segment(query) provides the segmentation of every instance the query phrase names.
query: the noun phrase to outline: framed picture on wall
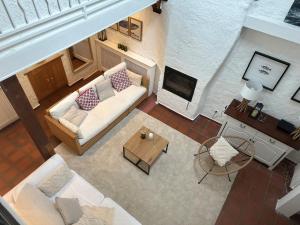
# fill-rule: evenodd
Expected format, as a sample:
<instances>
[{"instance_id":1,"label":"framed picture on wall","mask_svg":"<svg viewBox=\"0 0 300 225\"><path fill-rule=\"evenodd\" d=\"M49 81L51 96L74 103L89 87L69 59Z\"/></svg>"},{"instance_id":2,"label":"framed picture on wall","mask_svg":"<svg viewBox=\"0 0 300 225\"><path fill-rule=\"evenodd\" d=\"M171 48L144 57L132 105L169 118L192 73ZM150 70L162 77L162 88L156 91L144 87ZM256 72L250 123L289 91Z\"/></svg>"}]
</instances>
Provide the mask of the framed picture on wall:
<instances>
[{"instance_id":1,"label":"framed picture on wall","mask_svg":"<svg viewBox=\"0 0 300 225\"><path fill-rule=\"evenodd\" d=\"M111 27L110 25L110 28L116 31L120 30L119 29L119 24L117 23L115 25L114 23Z\"/></svg>"},{"instance_id":2,"label":"framed picture on wall","mask_svg":"<svg viewBox=\"0 0 300 225\"><path fill-rule=\"evenodd\" d=\"M300 103L300 86L298 89L294 94L291 99L299 103Z\"/></svg>"},{"instance_id":3,"label":"framed picture on wall","mask_svg":"<svg viewBox=\"0 0 300 225\"><path fill-rule=\"evenodd\" d=\"M143 26L143 22L137 19L130 17L130 36L135 39L141 41L142 41Z\"/></svg>"},{"instance_id":4,"label":"framed picture on wall","mask_svg":"<svg viewBox=\"0 0 300 225\"><path fill-rule=\"evenodd\" d=\"M129 23L129 18L127 18L123 20L118 23L119 32L127 36L130 36L130 32L129 25L130 21Z\"/></svg>"},{"instance_id":5,"label":"framed picture on wall","mask_svg":"<svg viewBox=\"0 0 300 225\"><path fill-rule=\"evenodd\" d=\"M254 79L261 81L264 88L268 90L273 91L279 83L282 78L288 69L290 65L290 63L284 61L265 54L257 51L256 50L252 57L242 78L245 80L249 80Z\"/></svg>"}]
</instances>

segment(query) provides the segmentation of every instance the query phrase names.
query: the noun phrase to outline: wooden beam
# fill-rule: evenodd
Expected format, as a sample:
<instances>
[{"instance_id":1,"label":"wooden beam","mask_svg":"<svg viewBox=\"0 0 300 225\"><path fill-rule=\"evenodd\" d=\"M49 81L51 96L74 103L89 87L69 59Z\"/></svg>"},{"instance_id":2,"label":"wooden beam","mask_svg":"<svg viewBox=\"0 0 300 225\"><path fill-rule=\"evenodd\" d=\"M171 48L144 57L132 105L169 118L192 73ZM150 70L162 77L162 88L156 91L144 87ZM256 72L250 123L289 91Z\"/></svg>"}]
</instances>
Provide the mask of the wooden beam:
<instances>
[{"instance_id":1,"label":"wooden beam","mask_svg":"<svg viewBox=\"0 0 300 225\"><path fill-rule=\"evenodd\" d=\"M44 159L47 160L53 154L53 150L50 146L48 138L41 126L37 118L27 97L16 76L15 75L1 82L0 81L0 85L8 99L24 125L29 134L33 140Z\"/></svg>"}]
</instances>

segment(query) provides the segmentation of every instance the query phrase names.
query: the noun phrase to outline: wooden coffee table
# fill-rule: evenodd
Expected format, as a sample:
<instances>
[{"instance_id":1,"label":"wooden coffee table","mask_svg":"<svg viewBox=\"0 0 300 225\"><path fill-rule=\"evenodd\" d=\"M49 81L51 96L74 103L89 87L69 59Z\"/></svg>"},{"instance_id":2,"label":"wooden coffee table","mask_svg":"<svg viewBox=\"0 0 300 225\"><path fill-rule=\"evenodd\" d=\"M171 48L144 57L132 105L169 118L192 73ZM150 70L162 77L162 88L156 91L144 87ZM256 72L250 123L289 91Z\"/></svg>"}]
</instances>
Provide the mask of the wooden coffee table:
<instances>
[{"instance_id":1,"label":"wooden coffee table","mask_svg":"<svg viewBox=\"0 0 300 225\"><path fill-rule=\"evenodd\" d=\"M160 155L162 152L167 153L168 146L169 142L165 139L159 135L155 133L149 129L143 126L127 141L123 147L123 157L129 161L140 169L148 175L149 175L151 167L155 161ZM145 139L141 139L141 131L145 131L147 135ZM153 132L153 139L149 139L148 136L149 132Z\"/></svg>"}]
</instances>

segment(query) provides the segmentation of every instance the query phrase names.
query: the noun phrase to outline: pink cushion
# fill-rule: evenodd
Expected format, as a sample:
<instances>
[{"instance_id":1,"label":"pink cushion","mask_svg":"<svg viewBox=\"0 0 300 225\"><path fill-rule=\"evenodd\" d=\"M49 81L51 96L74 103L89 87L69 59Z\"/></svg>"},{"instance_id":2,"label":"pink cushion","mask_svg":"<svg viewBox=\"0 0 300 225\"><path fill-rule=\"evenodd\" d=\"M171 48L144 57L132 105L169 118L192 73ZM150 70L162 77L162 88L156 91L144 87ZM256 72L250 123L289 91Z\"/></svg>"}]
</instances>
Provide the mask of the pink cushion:
<instances>
[{"instance_id":1,"label":"pink cushion","mask_svg":"<svg viewBox=\"0 0 300 225\"><path fill-rule=\"evenodd\" d=\"M125 89L131 85L132 84L128 77L126 69L123 69L110 76L111 81L114 88L119 92Z\"/></svg>"},{"instance_id":2,"label":"pink cushion","mask_svg":"<svg viewBox=\"0 0 300 225\"><path fill-rule=\"evenodd\" d=\"M76 102L77 102L81 109L89 111L90 110L94 108L100 101L97 95L93 89L94 88L90 88L85 91L81 93L80 93L79 97L76 98Z\"/></svg>"}]
</instances>

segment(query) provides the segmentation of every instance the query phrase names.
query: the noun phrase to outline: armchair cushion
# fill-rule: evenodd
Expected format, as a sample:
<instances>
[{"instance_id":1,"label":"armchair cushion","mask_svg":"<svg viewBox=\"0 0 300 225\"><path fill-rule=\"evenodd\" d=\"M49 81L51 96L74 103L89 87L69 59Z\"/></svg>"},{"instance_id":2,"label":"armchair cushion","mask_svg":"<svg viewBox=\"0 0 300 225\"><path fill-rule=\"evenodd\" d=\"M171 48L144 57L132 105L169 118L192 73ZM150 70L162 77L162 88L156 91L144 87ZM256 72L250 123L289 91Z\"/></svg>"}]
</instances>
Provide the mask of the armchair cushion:
<instances>
[{"instance_id":1,"label":"armchair cushion","mask_svg":"<svg viewBox=\"0 0 300 225\"><path fill-rule=\"evenodd\" d=\"M210 149L210 154L212 158L216 161L219 166L225 166L226 163L230 161L232 157L236 156L239 152L230 145L226 140L226 139L221 136L218 140Z\"/></svg>"}]
</instances>

